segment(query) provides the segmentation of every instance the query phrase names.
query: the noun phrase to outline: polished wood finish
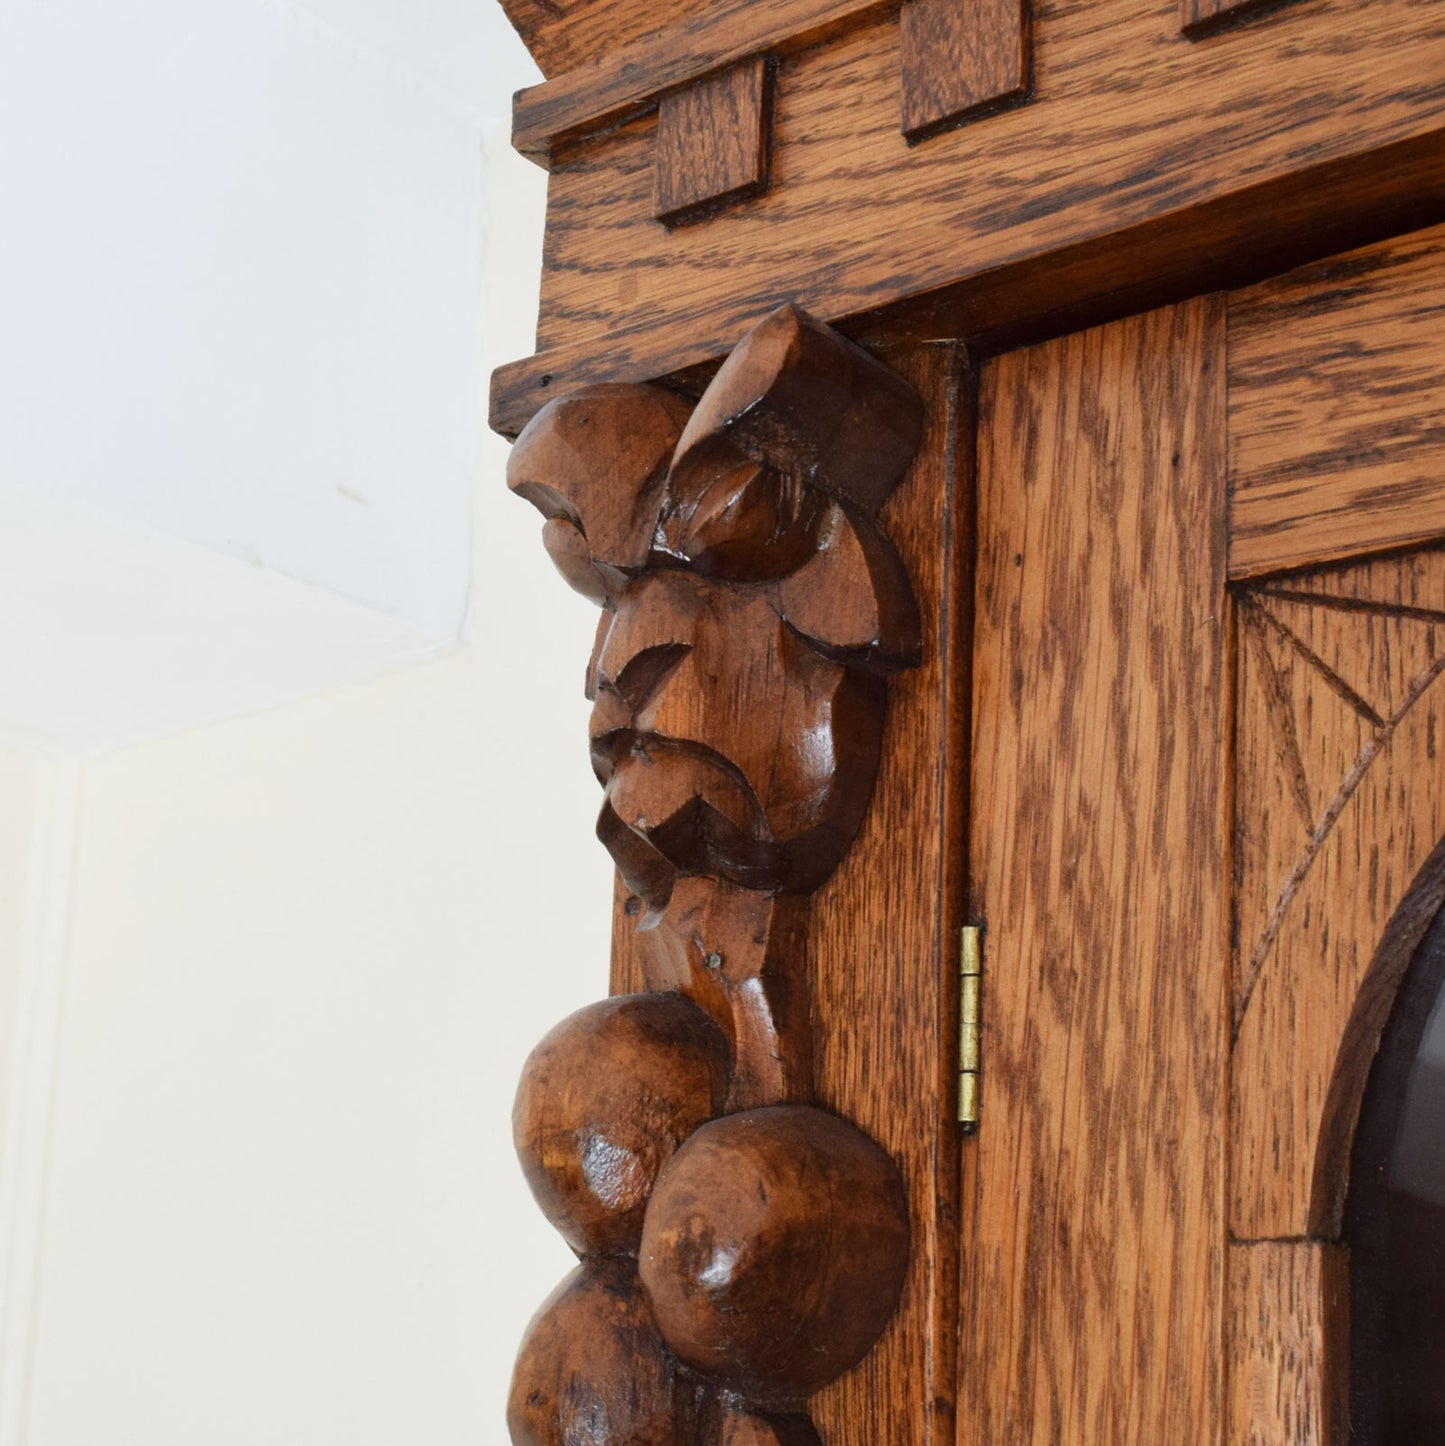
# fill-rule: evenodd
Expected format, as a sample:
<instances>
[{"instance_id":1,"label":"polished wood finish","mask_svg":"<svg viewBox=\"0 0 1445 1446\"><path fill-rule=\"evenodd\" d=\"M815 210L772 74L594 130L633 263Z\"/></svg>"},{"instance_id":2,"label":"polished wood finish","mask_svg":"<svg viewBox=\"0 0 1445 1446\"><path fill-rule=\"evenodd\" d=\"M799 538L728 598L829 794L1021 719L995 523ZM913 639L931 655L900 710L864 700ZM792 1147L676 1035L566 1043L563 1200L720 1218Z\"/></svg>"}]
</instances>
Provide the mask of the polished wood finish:
<instances>
[{"instance_id":1,"label":"polished wood finish","mask_svg":"<svg viewBox=\"0 0 1445 1446\"><path fill-rule=\"evenodd\" d=\"M516 1106L517 1148L541 1205L587 1259L639 1250L642 1294L668 1350L708 1382L691 1403L693 1439L808 1440L807 1399L858 1363L886 1327L907 1277L910 1215L894 1160L856 1127L813 1105L806 901L840 865L861 825L880 760L887 675L918 665L922 626L905 567L878 516L912 463L924 421L922 400L904 378L789 305L745 336L693 409L656 387L595 387L555 401L532 421L512 452L509 485L545 515L544 540L567 580L605 609L588 675L593 763L605 794L597 832L619 866L648 993L586 1009L551 1034L529 1061ZM513 1430L568 1441L578 1396L598 1400L620 1384L586 1379L559 1395L550 1384L559 1371L585 1371L570 1316L596 1317L597 1290L585 1283L541 1318L517 1365ZM656 1390L646 1420L625 1429L600 1415L591 1439L612 1446L663 1428ZM617 1374L620 1362L604 1355L597 1369Z\"/></svg>"},{"instance_id":2,"label":"polished wood finish","mask_svg":"<svg viewBox=\"0 0 1445 1446\"><path fill-rule=\"evenodd\" d=\"M1224 594L1223 305L1204 299L1003 357L985 369L980 400L979 609L975 655L974 915L987 923L985 973L988 1070L963 1258L960 1440L1056 1440L1074 1445L1219 1440L1224 1414L1225 1092L1229 947L1228 784L1229 616Z\"/></svg>"},{"instance_id":3,"label":"polished wood finish","mask_svg":"<svg viewBox=\"0 0 1445 1446\"><path fill-rule=\"evenodd\" d=\"M720 1446L820 1446L819 1437L811 1421L805 1416L794 1414L784 1415L735 1409L726 1414L719 1437Z\"/></svg>"},{"instance_id":4,"label":"polished wood finish","mask_svg":"<svg viewBox=\"0 0 1445 1446\"><path fill-rule=\"evenodd\" d=\"M664 908L679 875L709 875L753 890L810 893L832 871L868 804L881 738L884 697L879 680L800 643L771 595L714 584L682 570L663 569L638 580L624 595L600 645L593 670L592 757L606 793L598 831L635 893ZM740 716L725 706L742 678L754 697L755 712ZM795 740L780 756L779 735Z\"/></svg>"},{"instance_id":5,"label":"polished wood finish","mask_svg":"<svg viewBox=\"0 0 1445 1446\"><path fill-rule=\"evenodd\" d=\"M660 102L657 129L655 214L664 224L677 225L706 216L718 207L763 193L769 181L773 69L766 57L757 56L665 95Z\"/></svg>"},{"instance_id":6,"label":"polished wood finish","mask_svg":"<svg viewBox=\"0 0 1445 1446\"><path fill-rule=\"evenodd\" d=\"M912 1222L912 1248L905 1295L885 1336L862 1364L814 1399L811 1410L829 1446L876 1446L880 1442L953 1444L960 1248L958 1127L953 1112L957 1063L957 956L967 844L973 557L974 381L961 348L940 345L889 356L927 402L919 457L881 514L915 585L924 627L923 663L891 679L889 712L874 799L855 844L827 884L812 897L807 947L815 1003L814 1062L817 1101L858 1123L901 1164Z\"/></svg>"},{"instance_id":7,"label":"polished wood finish","mask_svg":"<svg viewBox=\"0 0 1445 1446\"><path fill-rule=\"evenodd\" d=\"M902 71L902 125L905 136L914 141L1026 96L1030 82L1030 35L1033 0L905 0L900 15L900 48Z\"/></svg>"},{"instance_id":8,"label":"polished wood finish","mask_svg":"<svg viewBox=\"0 0 1445 1446\"><path fill-rule=\"evenodd\" d=\"M722 1111L728 1093L730 1056L726 1037L705 1011L676 993L612 998L584 1008L556 1027L531 1053L520 1084L513 1118L516 1145L528 1182L546 1216L577 1254L636 1253L646 1208L661 1167L697 1128Z\"/></svg>"},{"instance_id":9,"label":"polished wood finish","mask_svg":"<svg viewBox=\"0 0 1445 1446\"><path fill-rule=\"evenodd\" d=\"M696 1385L685 1378L659 1336L632 1259L603 1259L585 1262L569 1276L535 1316L520 1349L509 1402L508 1425L513 1446L576 1446L580 1442L614 1442L631 1446L695 1446L699 1402Z\"/></svg>"},{"instance_id":10,"label":"polished wood finish","mask_svg":"<svg viewBox=\"0 0 1445 1446\"><path fill-rule=\"evenodd\" d=\"M577 68L606 66L617 49L656 35L677 24L716 8L716 0L498 0L539 66L547 76Z\"/></svg>"},{"instance_id":11,"label":"polished wood finish","mask_svg":"<svg viewBox=\"0 0 1445 1446\"><path fill-rule=\"evenodd\" d=\"M1232 1231L1242 1241L1338 1236L1350 1145L1370 1062L1399 979L1445 891L1445 872L1435 850L1445 833L1445 777L1435 760L1445 720L1445 553L1435 550L1292 576L1242 594L1237 781L1240 940L1234 998L1236 1041L1232 1065Z\"/></svg>"},{"instance_id":12,"label":"polished wood finish","mask_svg":"<svg viewBox=\"0 0 1445 1446\"><path fill-rule=\"evenodd\" d=\"M958 1314L956 1297L960 1241L958 1129L951 1110L956 1072L957 938L962 921L968 791L973 552L972 513L974 452L973 382L961 347L914 348L888 357L926 401L917 459L880 513L913 581L923 625L922 664L893 677L875 798L854 844L828 882L806 902L815 1099L865 1127L901 1163L913 1225L908 1285L892 1324L863 1364L814 1398L810 1410L831 1446L875 1446L876 1441L953 1443ZM619 993L665 985L650 954L652 933L636 926L646 907L619 881L614 923L612 988ZM939 518L955 520L940 536Z\"/></svg>"},{"instance_id":13,"label":"polished wood finish","mask_svg":"<svg viewBox=\"0 0 1445 1446\"><path fill-rule=\"evenodd\" d=\"M650 557L653 523L665 487L668 464L692 410L682 398L661 387L601 386L555 401L543 425L532 427L513 449L507 469L510 490L533 504L546 518L542 540L559 571L571 587L603 606L612 606L629 579L641 572Z\"/></svg>"},{"instance_id":14,"label":"polished wood finish","mask_svg":"<svg viewBox=\"0 0 1445 1446\"><path fill-rule=\"evenodd\" d=\"M513 489L571 530L563 572L610 606L589 672L593 764L607 791L599 831L632 890L655 908L665 908L677 877L703 875L764 892L811 893L830 875L858 829L876 770L883 716L883 675L917 662L919 621L906 572L875 516L912 457L921 425L918 399L895 374L788 306L755 328L715 378L679 436L656 388L592 388L548 406L518 441L508 472ZM591 454L625 434L624 461ZM675 437L676 449L664 476L656 459Z\"/></svg>"},{"instance_id":15,"label":"polished wood finish","mask_svg":"<svg viewBox=\"0 0 1445 1446\"><path fill-rule=\"evenodd\" d=\"M814 1107L780 1104L716 1119L695 1132L662 1173L648 1213L639 1257L641 1276L664 1339L686 1365L760 1405L795 1407L856 1364L876 1340L896 1306L909 1252L908 1211L896 1170L889 1156L853 1125Z\"/></svg>"},{"instance_id":16,"label":"polished wood finish","mask_svg":"<svg viewBox=\"0 0 1445 1446\"><path fill-rule=\"evenodd\" d=\"M1230 1310L1228 1337L1229 1414L1225 1446L1343 1446L1348 1438L1348 1253L1338 1245L1301 1240L1231 1245L1229 1250Z\"/></svg>"},{"instance_id":17,"label":"polished wood finish","mask_svg":"<svg viewBox=\"0 0 1445 1446\"><path fill-rule=\"evenodd\" d=\"M1445 38L1435 5L1414 0L1372 0L1365 25L1356 6L1313 0L1195 43L1181 37L1175 0L1102 0L1086 5L1039 6L1034 28L1034 102L910 149L899 131L900 82L894 19L881 14L784 60L779 76L772 190L763 202L670 234L655 225L651 175L656 125L641 119L570 152L553 174L539 356L496 375L493 422L512 432L554 391L601 378L652 378L712 363L776 303L782 287L812 313L861 335L984 338L1049 325L1062 332L1101 307L1115 315L1196 289L1257 279L1309 254L1326 255L1351 243L1440 216L1445 202Z\"/></svg>"},{"instance_id":18,"label":"polished wood finish","mask_svg":"<svg viewBox=\"0 0 1445 1446\"><path fill-rule=\"evenodd\" d=\"M813 1091L810 991L802 986L800 963L806 944L808 912L804 896L765 894L707 878L678 879L664 909L648 911L624 883L626 903L620 916L627 941L640 955L642 982L653 991L680 991L701 1002L726 1031L733 1051L732 1072L726 1100L728 1110L742 1110L769 1103L808 1101Z\"/></svg>"},{"instance_id":19,"label":"polished wood finish","mask_svg":"<svg viewBox=\"0 0 1445 1446\"><path fill-rule=\"evenodd\" d=\"M1238 295L1230 303L1231 576L1242 578L1445 538L1445 227L1434 227L1297 270Z\"/></svg>"},{"instance_id":20,"label":"polished wood finish","mask_svg":"<svg viewBox=\"0 0 1445 1446\"><path fill-rule=\"evenodd\" d=\"M549 165L554 147L653 109L661 94L763 53L778 56L822 40L890 7L890 0L771 0L764 6L752 0L727 0L723 3L678 7L677 23L629 42L620 34L605 63L589 64L519 93L514 108L513 143L518 152Z\"/></svg>"},{"instance_id":21,"label":"polished wood finish","mask_svg":"<svg viewBox=\"0 0 1445 1446\"><path fill-rule=\"evenodd\" d=\"M1216 30L1263 13L1291 0L1180 0L1181 26L1185 33L1196 38L1207 35Z\"/></svg>"}]
</instances>

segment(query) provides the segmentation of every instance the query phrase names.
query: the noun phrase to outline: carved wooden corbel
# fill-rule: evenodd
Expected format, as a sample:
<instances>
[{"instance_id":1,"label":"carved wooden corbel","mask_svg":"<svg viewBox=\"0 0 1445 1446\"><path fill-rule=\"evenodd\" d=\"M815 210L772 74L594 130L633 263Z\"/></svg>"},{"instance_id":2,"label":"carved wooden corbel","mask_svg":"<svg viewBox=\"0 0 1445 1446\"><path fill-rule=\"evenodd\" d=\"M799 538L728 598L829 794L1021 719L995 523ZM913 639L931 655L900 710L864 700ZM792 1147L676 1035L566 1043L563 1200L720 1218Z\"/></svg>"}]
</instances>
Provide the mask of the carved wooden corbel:
<instances>
[{"instance_id":1,"label":"carved wooden corbel","mask_svg":"<svg viewBox=\"0 0 1445 1446\"><path fill-rule=\"evenodd\" d=\"M606 1000L564 1020L530 1057L514 1115L518 1152L538 1202L583 1262L533 1320L516 1365L508 1422L516 1446L558 1446L583 1439L632 1446L806 1446L817 1441L806 1399L863 1359L896 1308L908 1253L908 1215L894 1162L857 1127L811 1104L809 981L802 975L808 900L848 852L868 804L881 751L887 674L918 662L921 632L911 585L877 514L915 455L923 405L906 382L842 337L787 305L764 320L739 344L695 406L661 387L597 385L551 402L516 442L508 483L545 515L544 544L567 581L604 608L588 676L593 764L605 795L597 830L633 894L649 993Z\"/></svg>"}]
</instances>

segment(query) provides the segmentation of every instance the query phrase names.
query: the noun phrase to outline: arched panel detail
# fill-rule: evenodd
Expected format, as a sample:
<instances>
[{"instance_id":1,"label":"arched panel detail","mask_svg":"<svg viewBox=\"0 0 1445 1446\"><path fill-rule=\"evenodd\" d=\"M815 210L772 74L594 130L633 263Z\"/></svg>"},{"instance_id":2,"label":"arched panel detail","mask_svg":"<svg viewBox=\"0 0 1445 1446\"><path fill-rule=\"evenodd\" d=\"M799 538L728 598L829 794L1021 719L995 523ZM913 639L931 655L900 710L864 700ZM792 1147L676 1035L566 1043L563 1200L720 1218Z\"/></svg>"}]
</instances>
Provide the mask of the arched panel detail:
<instances>
[{"instance_id":1,"label":"arched panel detail","mask_svg":"<svg viewBox=\"0 0 1445 1446\"><path fill-rule=\"evenodd\" d=\"M1445 684L1445 554L1432 550L1264 583L1239 595L1235 1037L1231 1074L1231 1231L1238 1241L1338 1238L1349 1148L1366 1074L1394 991L1443 887L1437 845L1445 834Z\"/></svg>"},{"instance_id":2,"label":"arched panel detail","mask_svg":"<svg viewBox=\"0 0 1445 1446\"><path fill-rule=\"evenodd\" d=\"M1387 928L1359 990L1336 1055L1334 1072L1325 1101L1323 1120L1315 1162L1314 1214L1325 1223L1331 1239L1339 1234L1348 1182L1349 1166L1364 1095L1381 1037L1412 959L1445 900L1445 841L1443 837L1435 846Z\"/></svg>"}]
</instances>

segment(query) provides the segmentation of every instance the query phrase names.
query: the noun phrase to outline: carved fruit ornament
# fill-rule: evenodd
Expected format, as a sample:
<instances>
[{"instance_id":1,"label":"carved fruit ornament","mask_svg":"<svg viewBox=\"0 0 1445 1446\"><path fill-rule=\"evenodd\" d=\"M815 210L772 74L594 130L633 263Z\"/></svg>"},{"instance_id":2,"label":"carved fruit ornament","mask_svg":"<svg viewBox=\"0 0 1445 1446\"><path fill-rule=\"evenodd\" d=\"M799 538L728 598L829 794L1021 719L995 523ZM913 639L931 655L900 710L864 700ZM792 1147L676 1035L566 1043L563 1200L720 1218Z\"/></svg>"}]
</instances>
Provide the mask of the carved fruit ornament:
<instances>
[{"instance_id":1,"label":"carved fruit ornament","mask_svg":"<svg viewBox=\"0 0 1445 1446\"><path fill-rule=\"evenodd\" d=\"M588 676L592 762L605 794L597 830L633 894L649 993L596 1003L558 1025L528 1059L513 1114L517 1151L538 1203L582 1262L535 1316L518 1356L508 1415L515 1446L819 1446L805 1403L867 1354L896 1308L908 1257L908 1209L895 1163L853 1124L811 1105L808 980L802 976L808 900L849 850L868 804L879 760L888 674L918 662L921 634L911 584L877 514L913 460L923 406L905 380L790 305L765 318L739 345L695 405L656 385L597 385L554 400L527 427L512 452L508 485L544 513L544 544L564 578L604 609Z\"/></svg>"}]
</instances>

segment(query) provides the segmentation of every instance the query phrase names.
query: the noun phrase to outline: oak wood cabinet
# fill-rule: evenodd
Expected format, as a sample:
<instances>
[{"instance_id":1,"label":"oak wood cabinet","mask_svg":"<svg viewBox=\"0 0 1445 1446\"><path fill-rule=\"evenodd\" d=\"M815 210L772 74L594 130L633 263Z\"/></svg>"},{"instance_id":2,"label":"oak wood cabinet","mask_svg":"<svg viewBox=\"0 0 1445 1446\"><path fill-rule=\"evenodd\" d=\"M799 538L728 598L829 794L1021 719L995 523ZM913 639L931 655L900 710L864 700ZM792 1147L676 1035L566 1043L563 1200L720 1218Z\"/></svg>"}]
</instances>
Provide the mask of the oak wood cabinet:
<instances>
[{"instance_id":1,"label":"oak wood cabinet","mask_svg":"<svg viewBox=\"0 0 1445 1446\"><path fill-rule=\"evenodd\" d=\"M1439 0L1183 0L502 0L548 77L516 100L516 144L552 172L538 353L495 374L492 424L516 436L511 485L542 511L552 559L603 611L590 677L604 840L619 863L611 1003L561 1027L530 1065L518 1106L518 1144L539 1197L583 1261L523 1347L511 1420L519 1443L1057 1443L1062 1446L1342 1443L1350 1438L1348 1189L1356 1120L1401 980L1445 897L1445 11Z\"/></svg>"}]
</instances>

